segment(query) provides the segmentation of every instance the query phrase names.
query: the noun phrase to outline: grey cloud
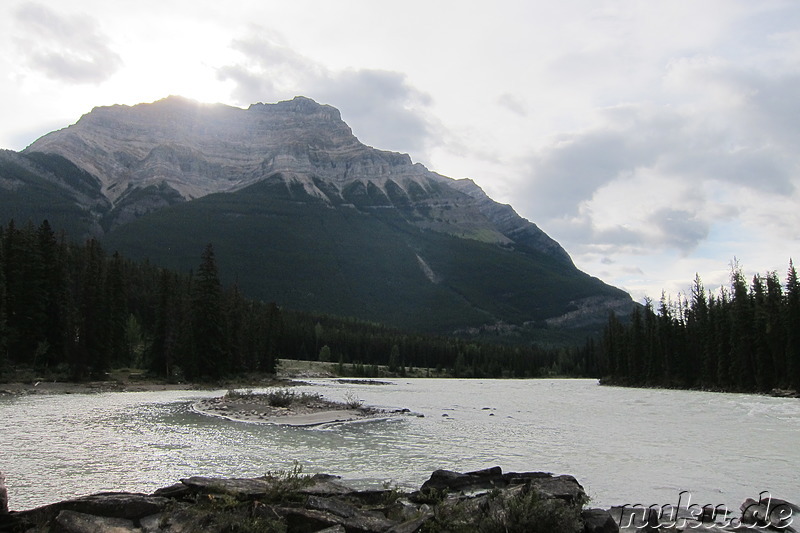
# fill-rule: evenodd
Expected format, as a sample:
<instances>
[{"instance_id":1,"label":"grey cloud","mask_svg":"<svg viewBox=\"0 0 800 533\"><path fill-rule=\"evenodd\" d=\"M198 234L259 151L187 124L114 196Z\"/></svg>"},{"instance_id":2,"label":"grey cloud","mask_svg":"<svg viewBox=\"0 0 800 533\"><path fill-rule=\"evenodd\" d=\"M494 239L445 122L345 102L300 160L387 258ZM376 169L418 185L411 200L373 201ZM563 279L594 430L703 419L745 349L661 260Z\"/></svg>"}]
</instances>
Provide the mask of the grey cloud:
<instances>
[{"instance_id":1,"label":"grey cloud","mask_svg":"<svg viewBox=\"0 0 800 533\"><path fill-rule=\"evenodd\" d=\"M691 185L713 183L722 186L729 183L770 194L787 195L795 191L800 162L795 149L799 128L783 117L782 113L790 114L800 105L794 102L783 105L753 89L753 98L744 104L742 112L730 117L698 112L690 114L668 108L655 108L648 110L646 106L622 106L604 111L604 123L591 130L561 136L530 158L529 172L531 176L523 203L536 219L577 217L582 202L589 201L600 188L615 181L623 181L643 171ZM788 101L789 90L783 82L774 82L770 94L779 93Z\"/></svg>"},{"instance_id":2,"label":"grey cloud","mask_svg":"<svg viewBox=\"0 0 800 533\"><path fill-rule=\"evenodd\" d=\"M592 235L592 241L604 244L611 244L616 246L636 248L642 246L647 238L640 228L635 230L627 227L619 226L614 227L598 229L593 227L589 235Z\"/></svg>"},{"instance_id":3,"label":"grey cloud","mask_svg":"<svg viewBox=\"0 0 800 533\"><path fill-rule=\"evenodd\" d=\"M385 70L368 69L331 71L313 60L303 56L281 43L280 37L269 33L262 33L251 38L235 41L232 46L244 55L244 62L218 68L219 79L235 81L234 95L243 104L259 101L273 101L303 95L336 107L361 140L378 148L412 153L418 156L434 141L434 127L423 110L430 102L430 97L409 84L404 74Z\"/></svg>"},{"instance_id":4,"label":"grey cloud","mask_svg":"<svg viewBox=\"0 0 800 533\"><path fill-rule=\"evenodd\" d=\"M781 195L791 194L795 187L792 181L795 176L797 163L781 151L773 147L747 146L732 148L722 144L709 146L702 149L698 146L690 147L680 154L671 154L665 158L664 169L681 175L685 178L701 181L715 181L740 185L764 192Z\"/></svg>"},{"instance_id":5,"label":"grey cloud","mask_svg":"<svg viewBox=\"0 0 800 533\"><path fill-rule=\"evenodd\" d=\"M121 58L111 49L107 38L99 29L94 19L84 15L61 15L43 5L35 3L24 3L15 11L15 18L19 29L24 30L24 36L17 39L18 48L21 55L32 68L39 70L51 78L63 81L81 83L100 83L115 73L122 63Z\"/></svg>"},{"instance_id":6,"label":"grey cloud","mask_svg":"<svg viewBox=\"0 0 800 533\"><path fill-rule=\"evenodd\" d=\"M406 82L405 75L395 72L366 69L364 70L349 70L332 74L317 81L316 93L339 108L344 118L353 128L362 140L379 148L413 153L417 154L424 151L432 139L432 127L421 109L431 101L429 96L413 88Z\"/></svg>"},{"instance_id":7,"label":"grey cloud","mask_svg":"<svg viewBox=\"0 0 800 533\"><path fill-rule=\"evenodd\" d=\"M639 227L634 229L619 225L608 227L598 227L594 220L587 216L581 216L568 219L554 219L549 221L546 226L546 232L558 235L559 240L573 243L576 249L581 248L585 250L592 249L599 251L609 246L620 249L636 250L646 245L648 237L643 228Z\"/></svg>"},{"instance_id":8,"label":"grey cloud","mask_svg":"<svg viewBox=\"0 0 800 533\"><path fill-rule=\"evenodd\" d=\"M708 88L712 98L719 94L727 95L717 110L699 111L685 118L683 143L679 150L669 154L665 161L669 168L695 180L713 180L738 184L769 193L785 195L795 191L798 166L796 147L800 141L800 130L796 118L800 113L800 101L797 97L797 87L800 83L800 76L794 72L763 72L733 64L706 62L699 62L685 69L686 86Z\"/></svg>"},{"instance_id":9,"label":"grey cloud","mask_svg":"<svg viewBox=\"0 0 800 533\"><path fill-rule=\"evenodd\" d=\"M769 77L760 77L753 79L750 85L751 103L753 107L753 120L764 133L771 133L770 137L775 141L783 145L791 144L795 146L800 140L800 130L797 119L800 114L800 100L797 96L800 83L800 75L792 74L783 76Z\"/></svg>"},{"instance_id":10,"label":"grey cloud","mask_svg":"<svg viewBox=\"0 0 800 533\"><path fill-rule=\"evenodd\" d=\"M513 113L525 118L529 114L523 101L519 98L509 93L504 93L497 98L497 103Z\"/></svg>"},{"instance_id":11,"label":"grey cloud","mask_svg":"<svg viewBox=\"0 0 800 533\"><path fill-rule=\"evenodd\" d=\"M604 185L633 172L638 167L653 164L658 154L655 145L629 131L597 130L596 131L561 137L556 143L535 156L531 163L532 178L529 189L530 210L538 216L551 217L573 216L577 214L580 203L590 199L596 191Z\"/></svg>"},{"instance_id":12,"label":"grey cloud","mask_svg":"<svg viewBox=\"0 0 800 533\"><path fill-rule=\"evenodd\" d=\"M658 231L663 244L676 248L686 255L696 248L699 243L709 236L710 226L707 221L699 219L696 214L687 210L668 208L661 208L652 214L648 220Z\"/></svg>"},{"instance_id":13,"label":"grey cloud","mask_svg":"<svg viewBox=\"0 0 800 533\"><path fill-rule=\"evenodd\" d=\"M270 77L265 76L254 72L244 65L232 65L218 68L217 77L222 80L231 80L236 83L236 87L234 91L234 97L241 103L247 104L265 101L267 102L283 98L288 98L287 94L282 94L275 86Z\"/></svg>"},{"instance_id":14,"label":"grey cloud","mask_svg":"<svg viewBox=\"0 0 800 533\"><path fill-rule=\"evenodd\" d=\"M642 275L645 273L644 272L640 267L636 266L631 266L627 267L624 267L620 269L623 272L630 275Z\"/></svg>"}]
</instances>

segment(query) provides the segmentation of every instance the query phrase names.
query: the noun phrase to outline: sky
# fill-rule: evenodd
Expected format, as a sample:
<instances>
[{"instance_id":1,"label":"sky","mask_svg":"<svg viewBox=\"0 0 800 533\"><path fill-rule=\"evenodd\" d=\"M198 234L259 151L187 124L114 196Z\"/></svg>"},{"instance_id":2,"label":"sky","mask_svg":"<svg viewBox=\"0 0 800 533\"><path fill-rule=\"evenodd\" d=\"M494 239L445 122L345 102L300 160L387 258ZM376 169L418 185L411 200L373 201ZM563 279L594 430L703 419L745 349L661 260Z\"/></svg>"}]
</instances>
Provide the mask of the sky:
<instances>
[{"instance_id":1,"label":"sky","mask_svg":"<svg viewBox=\"0 0 800 533\"><path fill-rule=\"evenodd\" d=\"M20 150L45 133L68 126L96 106L150 102L172 95L242 107L306 96L339 109L356 136L366 145L410 154L412 160L448 177L472 179L497 201L507 203L562 244L580 269L628 292L638 301L688 293L696 274L710 292L729 284L731 265L736 261L747 276L775 271L784 280L790 259L800 260L800 4L794 0L567 0L563 1L379 0L213 0L2 0L0 12L0 148Z\"/></svg>"}]
</instances>

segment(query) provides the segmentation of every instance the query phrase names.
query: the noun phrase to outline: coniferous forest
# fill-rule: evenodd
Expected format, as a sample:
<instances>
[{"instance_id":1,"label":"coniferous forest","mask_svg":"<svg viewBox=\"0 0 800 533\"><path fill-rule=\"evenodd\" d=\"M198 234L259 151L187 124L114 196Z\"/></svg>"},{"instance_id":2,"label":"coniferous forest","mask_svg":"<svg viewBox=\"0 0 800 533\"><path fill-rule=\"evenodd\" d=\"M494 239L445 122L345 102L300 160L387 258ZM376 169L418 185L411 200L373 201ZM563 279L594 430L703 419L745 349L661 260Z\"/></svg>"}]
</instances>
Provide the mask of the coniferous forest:
<instances>
[{"instance_id":1,"label":"coniferous forest","mask_svg":"<svg viewBox=\"0 0 800 533\"><path fill-rule=\"evenodd\" d=\"M598 355L601 372L613 384L751 392L768 392L776 388L800 391L800 291L796 269L790 260L784 286L775 272L754 276L749 285L735 260L731 270L731 289L722 287L717 294L708 294L699 277L695 278L690 296L671 301L663 295L656 311L649 301L642 309L637 308L625 324L611 314Z\"/></svg>"},{"instance_id":2,"label":"coniferous forest","mask_svg":"<svg viewBox=\"0 0 800 533\"><path fill-rule=\"evenodd\" d=\"M206 381L255 373L274 374L278 358L339 362L339 371L350 375L379 376L378 365L402 375L406 368L433 368L458 377L535 377L552 374L604 378L610 384L755 392L766 392L776 388L800 390L800 288L797 273L791 261L784 284L775 272L755 276L749 284L737 264L732 268L730 289L723 287L715 294L707 292L697 275L689 298L680 296L674 301L663 295L656 309L649 300L623 321L611 313L601 340L589 339L582 348L543 348L533 345L496 344L455 337L405 332L366 321L290 310L247 298L235 287L221 286L212 244L198 251L198 266L195 272L179 273L107 253L96 239L77 244L56 233L47 222L17 227L13 221L0 230L0 378L21 368L76 380L101 379L113 368L145 369L151 376L172 380Z\"/></svg>"},{"instance_id":3,"label":"coniferous forest","mask_svg":"<svg viewBox=\"0 0 800 533\"><path fill-rule=\"evenodd\" d=\"M145 369L153 376L173 380L213 380L256 373L274 374L278 358L333 361L347 374L377 375L377 365L389 365L389 370L401 374L411 367L440 369L458 377L533 377L548 373L579 375L593 372L586 361L590 353L585 349L542 349L535 346L510 346L448 337L403 332L374 323L283 309L274 304L247 299L236 287L221 286L212 245L198 251L198 268L192 273L177 273L146 263L136 263L104 250L98 241L92 239L77 245L53 230L46 220L37 227L31 223L18 228L12 220L0 233L0 377L23 368L41 375L65 376L72 380L101 379L113 368Z\"/></svg>"}]
</instances>

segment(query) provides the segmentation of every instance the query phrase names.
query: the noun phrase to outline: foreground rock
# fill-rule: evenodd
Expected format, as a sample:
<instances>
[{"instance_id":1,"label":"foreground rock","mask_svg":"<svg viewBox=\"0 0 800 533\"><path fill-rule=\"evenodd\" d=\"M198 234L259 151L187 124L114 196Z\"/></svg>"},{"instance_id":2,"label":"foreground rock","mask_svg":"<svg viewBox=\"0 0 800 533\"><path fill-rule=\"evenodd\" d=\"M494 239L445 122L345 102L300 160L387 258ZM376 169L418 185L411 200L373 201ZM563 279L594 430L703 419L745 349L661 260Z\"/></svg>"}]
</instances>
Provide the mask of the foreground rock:
<instances>
[{"instance_id":1,"label":"foreground rock","mask_svg":"<svg viewBox=\"0 0 800 533\"><path fill-rule=\"evenodd\" d=\"M407 493L392 489L356 490L342 483L337 477L328 475L303 476L290 474L240 479L192 477L151 494L101 493L21 512L12 512L0 520L0 532L131 532L150 533L278 531L282 532L409 533L428 531L506 531L547 532L618 531L597 527L611 519L607 512L595 510L588 514L585 527L582 513L586 495L580 484L572 476L555 476L545 473L503 473L499 467L471 473L436 471L418 491Z\"/></svg>"},{"instance_id":2,"label":"foreground rock","mask_svg":"<svg viewBox=\"0 0 800 533\"><path fill-rule=\"evenodd\" d=\"M505 473L498 467L488 469L466 473L438 470L416 491L404 492L394 489L356 490L341 482L338 477L322 474L303 476L296 472L253 478L223 478L191 477L150 494L100 493L20 512L0 513L0 533L93 533L97 532L180 533L198 532L219 533L273 532L290 533L425 533L444 532L593 533L689 531L708 532L753 530L792 532L792 517L800 515L800 507L776 498L744 501L740 518L684 508L672 509L666 514L663 508L619 507L608 510L583 508L587 500L584 489L574 477L539 472Z\"/></svg>"}]
</instances>

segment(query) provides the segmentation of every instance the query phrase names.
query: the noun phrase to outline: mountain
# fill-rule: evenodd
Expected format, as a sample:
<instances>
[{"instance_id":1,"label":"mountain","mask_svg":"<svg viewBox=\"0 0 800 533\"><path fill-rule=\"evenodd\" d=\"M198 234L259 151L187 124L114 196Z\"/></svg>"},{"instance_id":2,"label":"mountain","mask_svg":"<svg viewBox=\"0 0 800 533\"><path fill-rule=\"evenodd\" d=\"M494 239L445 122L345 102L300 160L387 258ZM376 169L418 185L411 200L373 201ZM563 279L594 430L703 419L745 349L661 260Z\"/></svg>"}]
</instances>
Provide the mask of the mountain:
<instances>
[{"instance_id":1,"label":"mountain","mask_svg":"<svg viewBox=\"0 0 800 533\"><path fill-rule=\"evenodd\" d=\"M97 107L72 126L45 135L20 153L0 151L0 187L9 193L0 205L5 218L56 218L51 224L69 228L71 235L92 235L125 255L184 270L193 268L205 243L213 242L224 279L236 282L246 294L295 308L347 315L398 326L445 332L487 326L498 331L543 324L578 325L604 319L608 309L631 309L630 296L578 270L560 245L510 207L493 201L470 179L455 180L430 171L404 154L379 150L360 143L335 108L301 97L274 104L255 104L246 109L220 105L204 105L179 97L171 97L147 105Z\"/></svg>"}]
</instances>

